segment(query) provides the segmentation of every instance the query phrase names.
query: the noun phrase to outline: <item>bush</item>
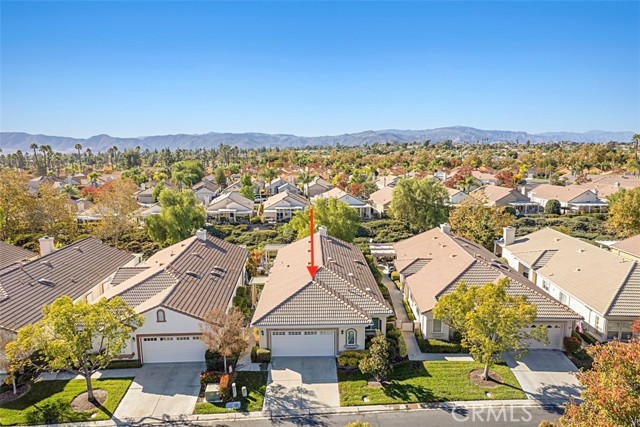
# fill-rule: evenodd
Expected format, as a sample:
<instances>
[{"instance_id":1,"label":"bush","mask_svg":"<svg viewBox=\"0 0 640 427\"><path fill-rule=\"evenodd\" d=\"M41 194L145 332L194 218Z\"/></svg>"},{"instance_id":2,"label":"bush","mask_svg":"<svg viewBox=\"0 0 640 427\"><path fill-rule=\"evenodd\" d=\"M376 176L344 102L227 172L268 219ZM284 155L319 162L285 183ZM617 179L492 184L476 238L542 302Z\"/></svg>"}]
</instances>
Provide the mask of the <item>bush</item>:
<instances>
[{"instance_id":1,"label":"bush","mask_svg":"<svg viewBox=\"0 0 640 427\"><path fill-rule=\"evenodd\" d=\"M110 362L109 363L105 369L127 369L140 368L142 365L140 361L138 360L114 360Z\"/></svg>"},{"instance_id":2,"label":"bush","mask_svg":"<svg viewBox=\"0 0 640 427\"><path fill-rule=\"evenodd\" d=\"M391 280L395 281L400 279L400 275L397 271L393 271L390 276Z\"/></svg>"},{"instance_id":3,"label":"bush","mask_svg":"<svg viewBox=\"0 0 640 427\"><path fill-rule=\"evenodd\" d=\"M577 338L573 336L569 337L565 337L564 340L564 344L565 348L568 353L574 353L580 349L581 349L582 344L582 340Z\"/></svg>"},{"instance_id":4,"label":"bush","mask_svg":"<svg viewBox=\"0 0 640 427\"><path fill-rule=\"evenodd\" d=\"M342 352L337 358L337 362L338 366L343 367L358 367L360 361L368 356L369 352L365 350L348 350Z\"/></svg>"},{"instance_id":5,"label":"bush","mask_svg":"<svg viewBox=\"0 0 640 427\"><path fill-rule=\"evenodd\" d=\"M577 332L580 337L589 344L592 345L599 343L599 341L595 338L586 332L582 333Z\"/></svg>"},{"instance_id":6,"label":"bush","mask_svg":"<svg viewBox=\"0 0 640 427\"><path fill-rule=\"evenodd\" d=\"M401 359L406 359L408 356L408 351L407 347L406 342L402 333L400 333L400 334L397 341L398 345L398 354Z\"/></svg>"},{"instance_id":7,"label":"bush","mask_svg":"<svg viewBox=\"0 0 640 427\"><path fill-rule=\"evenodd\" d=\"M415 318L411 309L408 303L407 299L403 299L403 304L408 317L410 321L414 321L415 319Z\"/></svg>"},{"instance_id":8,"label":"bush","mask_svg":"<svg viewBox=\"0 0 640 427\"><path fill-rule=\"evenodd\" d=\"M219 389L219 395L222 401L229 401L232 397L232 388L231 386L235 379L236 374L235 372L231 374L225 374L220 378Z\"/></svg>"},{"instance_id":9,"label":"bush","mask_svg":"<svg viewBox=\"0 0 640 427\"><path fill-rule=\"evenodd\" d=\"M436 339L428 339L425 352L430 353L461 353L463 349L461 345L456 343L438 340Z\"/></svg>"},{"instance_id":10,"label":"bush","mask_svg":"<svg viewBox=\"0 0 640 427\"><path fill-rule=\"evenodd\" d=\"M212 371L203 371L200 375L200 380L201 384L206 384L219 383L221 379L225 374L224 372Z\"/></svg>"},{"instance_id":11,"label":"bush","mask_svg":"<svg viewBox=\"0 0 640 427\"><path fill-rule=\"evenodd\" d=\"M269 363L271 360L271 350L267 349L262 349L257 346L254 346L251 351L251 359L252 363Z\"/></svg>"},{"instance_id":12,"label":"bush","mask_svg":"<svg viewBox=\"0 0 640 427\"><path fill-rule=\"evenodd\" d=\"M247 291L246 287L242 286L241 286L236 289L236 296L242 297L243 298L247 296Z\"/></svg>"},{"instance_id":13,"label":"bush","mask_svg":"<svg viewBox=\"0 0 640 427\"><path fill-rule=\"evenodd\" d=\"M258 224L262 222L261 218L257 216L255 216L250 218L250 223L253 224Z\"/></svg>"},{"instance_id":14,"label":"bush","mask_svg":"<svg viewBox=\"0 0 640 427\"><path fill-rule=\"evenodd\" d=\"M421 331L422 330L418 327L414 329L414 335L416 339L418 345L422 353L427 352L428 343L426 339L422 336Z\"/></svg>"},{"instance_id":15,"label":"bush","mask_svg":"<svg viewBox=\"0 0 640 427\"><path fill-rule=\"evenodd\" d=\"M575 366L580 369L587 370L592 369L593 359L587 352L585 349L580 349L574 353L568 354L568 357Z\"/></svg>"},{"instance_id":16,"label":"bush","mask_svg":"<svg viewBox=\"0 0 640 427\"><path fill-rule=\"evenodd\" d=\"M388 331L396 328L396 323L395 321L391 321L388 319L387 318L386 326L386 330Z\"/></svg>"},{"instance_id":17,"label":"bush","mask_svg":"<svg viewBox=\"0 0 640 427\"><path fill-rule=\"evenodd\" d=\"M207 368L207 371L224 371L224 359L218 352L214 352L208 349L205 353L205 360ZM227 366L235 366L239 357L237 355L235 356L227 357Z\"/></svg>"}]
</instances>

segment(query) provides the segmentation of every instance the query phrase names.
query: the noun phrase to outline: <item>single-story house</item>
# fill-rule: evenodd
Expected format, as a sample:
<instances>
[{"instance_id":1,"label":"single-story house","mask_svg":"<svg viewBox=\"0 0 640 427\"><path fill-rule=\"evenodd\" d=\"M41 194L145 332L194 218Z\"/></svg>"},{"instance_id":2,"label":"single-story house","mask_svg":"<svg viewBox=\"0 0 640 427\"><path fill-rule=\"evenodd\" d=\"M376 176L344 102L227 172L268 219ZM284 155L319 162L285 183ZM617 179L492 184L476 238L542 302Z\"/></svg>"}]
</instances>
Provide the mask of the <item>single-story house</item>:
<instances>
[{"instance_id":1,"label":"single-story house","mask_svg":"<svg viewBox=\"0 0 640 427\"><path fill-rule=\"evenodd\" d=\"M495 172L486 172L479 170L474 170L470 173L475 179L479 181L482 186L496 185L497 179L495 176Z\"/></svg>"},{"instance_id":2,"label":"single-story house","mask_svg":"<svg viewBox=\"0 0 640 427\"><path fill-rule=\"evenodd\" d=\"M582 316L583 320L582 328L601 341L616 339L627 340L631 337L631 323L640 316L640 264L550 228L545 228L516 239L514 228L509 227L505 229L503 238L497 242L496 248L507 261L512 268L535 283L538 288Z\"/></svg>"},{"instance_id":3,"label":"single-story house","mask_svg":"<svg viewBox=\"0 0 640 427\"><path fill-rule=\"evenodd\" d=\"M264 202L263 209L263 219L267 222L280 222L290 220L295 212L304 210L310 203L306 198L295 193L291 193L286 191L271 196Z\"/></svg>"},{"instance_id":4,"label":"single-story house","mask_svg":"<svg viewBox=\"0 0 640 427\"><path fill-rule=\"evenodd\" d=\"M302 194L302 191L295 185L291 183L288 182L276 188L276 194L286 192L298 194Z\"/></svg>"},{"instance_id":5,"label":"single-story house","mask_svg":"<svg viewBox=\"0 0 640 427\"><path fill-rule=\"evenodd\" d=\"M260 348L270 348L273 356L334 356L345 350L364 350L366 334L374 334L377 329L385 334L386 318L394 314L384 299L362 253L358 247L327 235L326 229L321 227L313 236L315 248L315 264L320 268L312 278L308 270L308 258L303 254L308 254L311 237L302 239L279 249L255 310L251 325L259 329Z\"/></svg>"},{"instance_id":6,"label":"single-story house","mask_svg":"<svg viewBox=\"0 0 640 427\"><path fill-rule=\"evenodd\" d=\"M233 192L224 193L213 200L206 209L207 215L212 217L216 220L225 220L234 222L240 218L248 219L254 215L254 201L246 198L237 191L231 191Z\"/></svg>"},{"instance_id":7,"label":"single-story house","mask_svg":"<svg viewBox=\"0 0 640 427\"><path fill-rule=\"evenodd\" d=\"M458 189L454 188L445 187L447 191L448 195L448 201L449 205L456 205L461 203L469 197L469 195L463 191Z\"/></svg>"},{"instance_id":8,"label":"single-story house","mask_svg":"<svg viewBox=\"0 0 640 427\"><path fill-rule=\"evenodd\" d=\"M46 236L40 239L40 257L25 263L16 263L0 271L0 328L13 332L42 318L42 306L52 304L60 296L68 296L75 300L85 300L90 302L100 297L114 272L120 267L139 264L139 257L103 244L100 240L88 237L56 250L53 238Z\"/></svg>"},{"instance_id":9,"label":"single-story house","mask_svg":"<svg viewBox=\"0 0 640 427\"><path fill-rule=\"evenodd\" d=\"M632 261L640 262L640 233L639 235L633 236L613 244L610 247L611 252L617 255L628 259Z\"/></svg>"},{"instance_id":10,"label":"single-story house","mask_svg":"<svg viewBox=\"0 0 640 427\"><path fill-rule=\"evenodd\" d=\"M481 187L471 192L470 195L480 200L484 201L487 206L503 206L501 207L511 206L521 215L535 214L539 212L541 208L539 204L531 201L528 197L515 189L494 185Z\"/></svg>"},{"instance_id":11,"label":"single-story house","mask_svg":"<svg viewBox=\"0 0 640 427\"><path fill-rule=\"evenodd\" d=\"M387 174L389 175L380 175L377 177L375 182L378 189L381 189L387 187L395 187L397 184L400 178L399 176L391 174Z\"/></svg>"},{"instance_id":12,"label":"single-story house","mask_svg":"<svg viewBox=\"0 0 640 427\"><path fill-rule=\"evenodd\" d=\"M392 200L394 187L390 186L385 186L370 195L369 200L377 214L377 215L382 216L389 210Z\"/></svg>"},{"instance_id":13,"label":"single-story house","mask_svg":"<svg viewBox=\"0 0 640 427\"><path fill-rule=\"evenodd\" d=\"M529 191L527 195L531 201L537 203L544 208L549 200L558 200L563 209L590 212L595 212L606 211L607 207L607 203L598 198L598 195L591 189L576 185L562 186L557 186L549 184L541 184Z\"/></svg>"},{"instance_id":14,"label":"single-story house","mask_svg":"<svg viewBox=\"0 0 640 427\"><path fill-rule=\"evenodd\" d=\"M549 345L535 341L529 343L530 348L564 349L564 338L571 335L575 321L580 319L579 315L563 304L558 302L540 290L528 279L496 258L492 253L474 242L452 235L448 224L444 224L439 228L435 228L394 244L396 256L395 267L399 273L403 291L409 306L420 326L422 337L449 340L453 332L448 325L433 317L433 311L439 298L455 289L461 281L469 285L482 285L496 282L504 277L509 280L508 294L527 296L528 302L537 306L537 317L531 327L545 326L548 330Z\"/></svg>"},{"instance_id":15,"label":"single-story house","mask_svg":"<svg viewBox=\"0 0 640 427\"><path fill-rule=\"evenodd\" d=\"M315 196L312 200L320 198L335 198L347 204L351 207L357 210L359 214L362 219L370 219L373 217L372 213L373 209L372 206L363 201L356 197L351 195L340 189L336 187L330 190Z\"/></svg>"},{"instance_id":16,"label":"single-story house","mask_svg":"<svg viewBox=\"0 0 640 427\"><path fill-rule=\"evenodd\" d=\"M307 186L307 196L311 198L328 191L335 187L320 176L316 176Z\"/></svg>"},{"instance_id":17,"label":"single-story house","mask_svg":"<svg viewBox=\"0 0 640 427\"><path fill-rule=\"evenodd\" d=\"M33 259L39 255L33 252L23 248L11 245L0 240L0 272L5 268L17 263Z\"/></svg>"},{"instance_id":18,"label":"single-story house","mask_svg":"<svg viewBox=\"0 0 640 427\"><path fill-rule=\"evenodd\" d=\"M203 180L193 185L191 188L193 190L196 197L199 200L206 206L216 197L220 194L221 186L211 181L205 180Z\"/></svg>"},{"instance_id":19,"label":"single-story house","mask_svg":"<svg viewBox=\"0 0 640 427\"><path fill-rule=\"evenodd\" d=\"M134 267L125 267L118 269L103 296L108 299L118 296L144 317L144 324L136 330L121 353L120 358L139 360L144 363L203 362L206 349L201 339L201 323L206 313L215 308L230 308L237 289L246 284L246 262L249 254L246 249L209 235L203 230L198 230L195 236L161 250L142 263Z\"/></svg>"},{"instance_id":20,"label":"single-story house","mask_svg":"<svg viewBox=\"0 0 640 427\"><path fill-rule=\"evenodd\" d=\"M289 183L280 177L277 177L272 180L265 188L265 190L268 194L273 195L278 194L280 191L280 187L281 187Z\"/></svg>"}]
</instances>

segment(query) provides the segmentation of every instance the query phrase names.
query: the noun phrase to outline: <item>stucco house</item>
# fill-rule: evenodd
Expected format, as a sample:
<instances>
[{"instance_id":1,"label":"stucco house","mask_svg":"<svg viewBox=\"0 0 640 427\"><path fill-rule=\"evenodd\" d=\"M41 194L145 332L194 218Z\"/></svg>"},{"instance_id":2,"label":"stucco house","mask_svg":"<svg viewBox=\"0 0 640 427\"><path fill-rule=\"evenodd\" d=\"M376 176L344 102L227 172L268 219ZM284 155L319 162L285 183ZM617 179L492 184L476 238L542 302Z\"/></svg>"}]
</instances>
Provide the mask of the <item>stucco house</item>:
<instances>
[{"instance_id":1,"label":"stucco house","mask_svg":"<svg viewBox=\"0 0 640 427\"><path fill-rule=\"evenodd\" d=\"M316 176L307 186L307 192L308 197L312 198L327 191L331 190L334 186L320 176Z\"/></svg>"},{"instance_id":2,"label":"stucco house","mask_svg":"<svg viewBox=\"0 0 640 427\"><path fill-rule=\"evenodd\" d=\"M382 216L389 210L392 200L394 187L390 186L386 186L376 191L370 195L369 200L372 206L378 216Z\"/></svg>"},{"instance_id":3,"label":"stucco house","mask_svg":"<svg viewBox=\"0 0 640 427\"><path fill-rule=\"evenodd\" d=\"M512 188L508 188L495 185L490 185L476 189L469 194L477 199L484 201L487 206L500 206L505 207L509 206L515 209L519 215L539 214L541 207L538 203L531 201L528 197L517 190Z\"/></svg>"},{"instance_id":4,"label":"stucco house","mask_svg":"<svg viewBox=\"0 0 640 427\"><path fill-rule=\"evenodd\" d=\"M237 191L231 191L233 192L224 193L213 200L206 208L207 215L213 218L217 221L224 220L234 222L239 219L243 219L247 220L254 215L254 201L246 198Z\"/></svg>"},{"instance_id":5,"label":"stucco house","mask_svg":"<svg viewBox=\"0 0 640 427\"><path fill-rule=\"evenodd\" d=\"M616 339L627 340L631 337L631 322L640 317L640 264L550 228L546 228L518 238L515 237L515 229L509 227L505 229L503 238L497 242L496 248L507 261L512 268L535 283L537 287L550 296L569 307L584 319L581 326L586 331L601 341Z\"/></svg>"},{"instance_id":6,"label":"stucco house","mask_svg":"<svg viewBox=\"0 0 640 427\"><path fill-rule=\"evenodd\" d=\"M315 247L315 263L319 268L313 279L307 269L310 241L309 237L290 244L279 250L256 308L251 325L259 329L260 348L271 348L272 356L334 356L347 349L364 350L366 334L374 334L377 329L385 333L386 318L394 313L384 299L362 253L358 247L327 235L323 227L313 235Z\"/></svg>"},{"instance_id":7,"label":"stucco house","mask_svg":"<svg viewBox=\"0 0 640 427\"><path fill-rule=\"evenodd\" d=\"M564 349L564 337L570 336L573 329L574 322L580 319L579 315L540 290L528 279L496 258L491 252L471 241L452 235L448 224L444 224L439 228L435 228L393 245L396 254L395 266L400 275L403 292L414 315L420 326L422 337L449 340L453 332L448 325L433 317L433 311L439 298L455 289L461 281L469 285L482 285L494 282L506 277L509 281L508 293L514 295L523 295L527 297L528 302L537 305L537 317L531 327L545 326L548 330L549 345L535 341L529 343L531 348Z\"/></svg>"},{"instance_id":8,"label":"stucco house","mask_svg":"<svg viewBox=\"0 0 640 427\"><path fill-rule=\"evenodd\" d=\"M608 204L600 199L594 190L576 185L562 186L557 186L549 184L541 184L529 191L527 195L531 201L538 203L543 209L549 200L559 200L561 207L565 210L571 210L589 212L597 212L606 211Z\"/></svg>"},{"instance_id":9,"label":"stucco house","mask_svg":"<svg viewBox=\"0 0 640 427\"><path fill-rule=\"evenodd\" d=\"M103 296L108 299L118 296L144 317L144 324L136 330L121 353L120 358L139 360L144 363L204 362L205 348L201 340L201 322L208 311L215 308L230 308L237 288L246 284L246 262L248 258L248 250L206 234L206 230L198 230L195 236L161 250L139 265L118 269Z\"/></svg>"},{"instance_id":10,"label":"stucco house","mask_svg":"<svg viewBox=\"0 0 640 427\"><path fill-rule=\"evenodd\" d=\"M295 193L291 193L286 191L271 196L264 202L263 209L263 220L267 222L280 222L290 220L294 213L305 209L311 203L305 198Z\"/></svg>"},{"instance_id":11,"label":"stucco house","mask_svg":"<svg viewBox=\"0 0 640 427\"><path fill-rule=\"evenodd\" d=\"M400 178L399 176L391 174L387 174L389 175L380 175L376 178L375 182L378 189L381 189L387 187L392 187L392 188L396 186Z\"/></svg>"},{"instance_id":12,"label":"stucco house","mask_svg":"<svg viewBox=\"0 0 640 427\"><path fill-rule=\"evenodd\" d=\"M216 197L220 194L222 187L214 182L203 179L203 180L195 184L191 187L197 199L206 206Z\"/></svg>"},{"instance_id":13,"label":"stucco house","mask_svg":"<svg viewBox=\"0 0 640 427\"><path fill-rule=\"evenodd\" d=\"M628 259L634 261L640 262L640 233L639 235L633 236L618 242L612 244L610 247L611 252L615 254Z\"/></svg>"},{"instance_id":14,"label":"stucco house","mask_svg":"<svg viewBox=\"0 0 640 427\"><path fill-rule=\"evenodd\" d=\"M453 188L445 187L447 191L448 195L448 203L451 205L456 205L461 203L469 197L469 195L463 191L458 189Z\"/></svg>"},{"instance_id":15,"label":"stucco house","mask_svg":"<svg viewBox=\"0 0 640 427\"><path fill-rule=\"evenodd\" d=\"M351 207L357 210L360 216L363 220L372 219L373 217L373 210L372 206L356 197L355 197L336 187L330 190L316 196L311 200L315 200L319 198L335 198L347 204Z\"/></svg>"},{"instance_id":16,"label":"stucco house","mask_svg":"<svg viewBox=\"0 0 640 427\"><path fill-rule=\"evenodd\" d=\"M19 247L11 245L0 240L0 273L5 268L17 263L33 259L38 256L37 254L26 249Z\"/></svg>"}]
</instances>

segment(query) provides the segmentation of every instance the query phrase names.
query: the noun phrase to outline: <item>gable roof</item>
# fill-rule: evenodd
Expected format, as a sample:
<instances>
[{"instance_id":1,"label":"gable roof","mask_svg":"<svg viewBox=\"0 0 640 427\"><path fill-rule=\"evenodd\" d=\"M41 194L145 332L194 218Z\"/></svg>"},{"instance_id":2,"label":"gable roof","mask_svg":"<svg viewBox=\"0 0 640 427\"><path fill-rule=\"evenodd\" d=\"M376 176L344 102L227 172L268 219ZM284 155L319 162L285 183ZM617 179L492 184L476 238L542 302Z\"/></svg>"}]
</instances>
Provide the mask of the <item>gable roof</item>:
<instances>
[{"instance_id":1,"label":"gable roof","mask_svg":"<svg viewBox=\"0 0 640 427\"><path fill-rule=\"evenodd\" d=\"M315 185L330 189L334 187L333 185L324 179L320 176L315 176L312 180L308 185L310 187Z\"/></svg>"},{"instance_id":2,"label":"gable roof","mask_svg":"<svg viewBox=\"0 0 640 427\"><path fill-rule=\"evenodd\" d=\"M22 261L36 257L38 254L35 253L23 248L11 245L7 243L0 241L0 270L14 263Z\"/></svg>"},{"instance_id":3,"label":"gable roof","mask_svg":"<svg viewBox=\"0 0 640 427\"><path fill-rule=\"evenodd\" d=\"M315 262L320 268L312 280L307 269L307 257L300 255L308 253L310 242L309 237L297 241L279 250L267 282L255 311L252 324L256 326L292 325L297 324L303 325L370 324L372 315L389 315L393 313L386 303L360 249L353 245L332 237L316 233L313 237L316 245Z\"/></svg>"},{"instance_id":4,"label":"gable roof","mask_svg":"<svg viewBox=\"0 0 640 427\"><path fill-rule=\"evenodd\" d=\"M574 319L581 318L576 313L539 290L527 279L497 259L491 252L473 242L447 233L438 228L434 228L404 241L394 244L398 260L404 262L403 272L409 271L411 274L402 273L414 299L422 313L432 310L435 306L439 297L455 289L459 282L463 281L469 285L482 285L495 282L502 278L510 279L507 291L510 295L525 295L530 303L536 304L538 308L538 318L557 319Z\"/></svg>"},{"instance_id":5,"label":"gable roof","mask_svg":"<svg viewBox=\"0 0 640 427\"><path fill-rule=\"evenodd\" d=\"M104 295L105 299L119 295L140 313L156 307L161 306L201 319L209 309L217 307L226 307L233 296L239 279L244 273L248 251L243 248L209 235L203 241L195 236L161 250L139 266L137 273L114 285ZM118 271L117 277L131 273Z\"/></svg>"},{"instance_id":6,"label":"gable roof","mask_svg":"<svg viewBox=\"0 0 640 427\"><path fill-rule=\"evenodd\" d=\"M515 189L494 185L480 187L469 194L479 199L483 198L492 203L497 204L500 202L504 203L515 202L530 202L530 199Z\"/></svg>"},{"instance_id":7,"label":"gable roof","mask_svg":"<svg viewBox=\"0 0 640 427\"><path fill-rule=\"evenodd\" d=\"M289 203L296 202L301 205L307 206L311 203L307 199L297 194L287 191L285 191L271 196L264 202L263 209L268 209L273 205L288 198Z\"/></svg>"},{"instance_id":8,"label":"gable roof","mask_svg":"<svg viewBox=\"0 0 640 427\"><path fill-rule=\"evenodd\" d=\"M314 200L318 198L334 198L347 202L341 199L349 199L349 206L366 206L366 202L363 201L356 197L351 195L337 187L335 187L325 192L321 193L317 195L313 198Z\"/></svg>"},{"instance_id":9,"label":"gable roof","mask_svg":"<svg viewBox=\"0 0 640 427\"><path fill-rule=\"evenodd\" d=\"M529 197L533 197L545 200L549 200L554 199L566 203L570 202L587 192L593 192L588 188L574 185L564 186L559 186L548 184L540 184L529 192ZM594 193L592 197L596 197Z\"/></svg>"},{"instance_id":10,"label":"gable roof","mask_svg":"<svg viewBox=\"0 0 640 427\"><path fill-rule=\"evenodd\" d=\"M618 298L626 298L626 292L634 292L633 274L636 263L585 242L549 228L545 228L519 238L513 243L503 247L529 266L539 265L536 272L603 315L607 315L614 306ZM640 302L635 307L635 316L640 316Z\"/></svg>"},{"instance_id":11,"label":"gable roof","mask_svg":"<svg viewBox=\"0 0 640 427\"><path fill-rule=\"evenodd\" d=\"M374 192L370 195L369 199L373 202L380 205L385 205L391 202L392 200L394 187L386 186Z\"/></svg>"},{"instance_id":12,"label":"gable roof","mask_svg":"<svg viewBox=\"0 0 640 427\"><path fill-rule=\"evenodd\" d=\"M254 201L247 198L243 196L237 191L231 191L223 194L213 199L207 208L208 211L215 211L221 209L225 209L225 207L229 205L234 203L247 210L253 211L254 205Z\"/></svg>"},{"instance_id":13,"label":"gable roof","mask_svg":"<svg viewBox=\"0 0 640 427\"><path fill-rule=\"evenodd\" d=\"M610 246L621 251L640 258L640 234L630 237L624 240L615 243Z\"/></svg>"},{"instance_id":14,"label":"gable roof","mask_svg":"<svg viewBox=\"0 0 640 427\"><path fill-rule=\"evenodd\" d=\"M4 270L0 275L0 283L4 296L0 296L0 327L15 331L24 326L42 319L42 306L51 304L55 299L65 295L75 300L82 297L91 289L105 280L119 268L133 260L134 256L126 252L104 245L100 240L88 237L28 263Z\"/></svg>"}]
</instances>

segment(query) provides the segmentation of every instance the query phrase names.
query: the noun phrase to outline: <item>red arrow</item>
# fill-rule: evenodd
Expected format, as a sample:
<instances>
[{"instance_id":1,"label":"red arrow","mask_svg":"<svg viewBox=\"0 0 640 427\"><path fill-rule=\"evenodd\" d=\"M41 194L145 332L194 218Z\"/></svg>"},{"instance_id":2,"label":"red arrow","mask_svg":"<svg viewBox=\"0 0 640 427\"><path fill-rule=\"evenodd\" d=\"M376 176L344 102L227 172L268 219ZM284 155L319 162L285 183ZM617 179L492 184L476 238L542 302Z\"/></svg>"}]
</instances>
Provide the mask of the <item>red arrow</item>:
<instances>
[{"instance_id":1,"label":"red arrow","mask_svg":"<svg viewBox=\"0 0 640 427\"><path fill-rule=\"evenodd\" d=\"M310 240L311 246L311 260L310 264L307 268L310 274L312 279L314 278L317 272L318 268L315 264L314 251L314 215L313 208L310 208L310 234L311 242Z\"/></svg>"}]
</instances>

